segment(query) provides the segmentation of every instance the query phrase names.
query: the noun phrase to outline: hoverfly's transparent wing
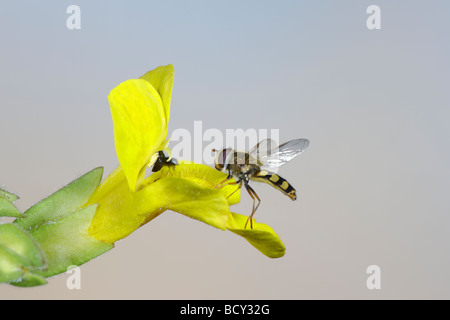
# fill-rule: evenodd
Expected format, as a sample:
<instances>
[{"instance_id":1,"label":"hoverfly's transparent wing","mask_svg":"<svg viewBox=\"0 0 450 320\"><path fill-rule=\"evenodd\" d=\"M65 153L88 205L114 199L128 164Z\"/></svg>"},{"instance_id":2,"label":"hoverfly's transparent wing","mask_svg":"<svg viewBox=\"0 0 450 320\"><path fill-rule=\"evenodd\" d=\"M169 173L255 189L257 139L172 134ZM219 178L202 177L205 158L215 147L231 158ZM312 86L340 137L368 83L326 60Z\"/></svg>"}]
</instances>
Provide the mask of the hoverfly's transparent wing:
<instances>
[{"instance_id":1,"label":"hoverfly's transparent wing","mask_svg":"<svg viewBox=\"0 0 450 320\"><path fill-rule=\"evenodd\" d=\"M271 155L272 150L276 149L277 146L278 148L278 144L274 141L276 140L269 139L265 139L258 142L253 148L252 147L248 153L251 157L253 157L257 159Z\"/></svg>"},{"instance_id":2,"label":"hoverfly's transparent wing","mask_svg":"<svg viewBox=\"0 0 450 320\"><path fill-rule=\"evenodd\" d=\"M278 144L274 141L276 140L269 139L266 139L262 140L252 148L249 152L250 161L256 162L254 163L257 164L262 164L262 163L261 159L265 159L271 156L272 154L272 150L276 151Z\"/></svg>"},{"instance_id":3,"label":"hoverfly's transparent wing","mask_svg":"<svg viewBox=\"0 0 450 320\"><path fill-rule=\"evenodd\" d=\"M295 139L282 144L278 147L276 147L265 153L265 155L259 154L258 160L262 164L263 168L270 170L276 169L287 163L300 154L309 146L309 140L305 139Z\"/></svg>"}]
</instances>

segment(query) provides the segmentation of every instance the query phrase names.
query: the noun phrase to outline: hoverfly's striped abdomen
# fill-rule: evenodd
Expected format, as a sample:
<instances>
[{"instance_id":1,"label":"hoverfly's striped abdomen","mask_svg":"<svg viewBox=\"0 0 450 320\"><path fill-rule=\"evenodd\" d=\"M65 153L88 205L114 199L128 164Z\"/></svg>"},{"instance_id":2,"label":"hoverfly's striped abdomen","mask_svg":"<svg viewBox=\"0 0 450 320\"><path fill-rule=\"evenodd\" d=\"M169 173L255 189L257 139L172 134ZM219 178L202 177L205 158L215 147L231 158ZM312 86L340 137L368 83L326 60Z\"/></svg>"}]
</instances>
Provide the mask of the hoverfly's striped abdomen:
<instances>
[{"instance_id":1,"label":"hoverfly's striped abdomen","mask_svg":"<svg viewBox=\"0 0 450 320\"><path fill-rule=\"evenodd\" d=\"M263 170L262 170L252 177L251 180L262 182L266 183L279 190L289 197L293 200L297 200L296 191L288 181L278 175L274 173Z\"/></svg>"}]
</instances>

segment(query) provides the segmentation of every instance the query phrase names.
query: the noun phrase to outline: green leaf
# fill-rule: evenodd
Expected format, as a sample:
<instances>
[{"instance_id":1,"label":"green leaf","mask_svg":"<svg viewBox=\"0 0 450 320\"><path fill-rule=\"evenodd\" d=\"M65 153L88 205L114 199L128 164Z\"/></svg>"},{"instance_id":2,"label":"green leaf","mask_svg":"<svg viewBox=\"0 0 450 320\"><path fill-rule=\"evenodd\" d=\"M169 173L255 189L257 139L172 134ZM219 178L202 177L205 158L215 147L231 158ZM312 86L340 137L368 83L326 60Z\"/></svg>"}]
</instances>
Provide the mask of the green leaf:
<instances>
[{"instance_id":1,"label":"green leaf","mask_svg":"<svg viewBox=\"0 0 450 320\"><path fill-rule=\"evenodd\" d=\"M19 198L15 195L4 190L0 189L0 216L15 217L24 217L23 213L22 213L16 208L12 202Z\"/></svg>"},{"instance_id":2,"label":"green leaf","mask_svg":"<svg viewBox=\"0 0 450 320\"><path fill-rule=\"evenodd\" d=\"M24 274L24 270L23 265L27 263L26 259L21 256L10 249L0 244L0 282L9 282L21 278Z\"/></svg>"},{"instance_id":3,"label":"green leaf","mask_svg":"<svg viewBox=\"0 0 450 320\"><path fill-rule=\"evenodd\" d=\"M23 267L30 268L34 267L37 268L42 268L45 264L45 259L42 252L38 246L29 233L24 230L20 227L16 225L11 223L5 224L0 224L0 245L1 245L22 257L23 259Z\"/></svg>"},{"instance_id":4,"label":"green leaf","mask_svg":"<svg viewBox=\"0 0 450 320\"><path fill-rule=\"evenodd\" d=\"M87 201L102 179L103 168L99 167L91 171L67 185L50 196L37 203L25 212L26 217L17 219L14 223L20 226L26 230L32 230L47 223L56 222L61 218L80 209Z\"/></svg>"},{"instance_id":5,"label":"green leaf","mask_svg":"<svg viewBox=\"0 0 450 320\"><path fill-rule=\"evenodd\" d=\"M24 230L20 227L11 223L0 225L0 282L9 282L12 284L20 286L33 286L45 284L46 280L39 276L33 273L45 269L45 260L42 252L29 233Z\"/></svg>"},{"instance_id":6,"label":"green leaf","mask_svg":"<svg viewBox=\"0 0 450 320\"><path fill-rule=\"evenodd\" d=\"M31 235L41 248L47 260L48 270L37 272L37 274L46 277L52 276L66 271L68 266L73 265L80 265L111 249L113 245L96 240L88 234L88 228L96 211L97 205L91 205L72 214L64 216L54 223L45 224L31 231Z\"/></svg>"},{"instance_id":7,"label":"green leaf","mask_svg":"<svg viewBox=\"0 0 450 320\"><path fill-rule=\"evenodd\" d=\"M19 197L2 189L0 189L0 197L2 197L9 201L10 202L12 202L18 199Z\"/></svg>"},{"instance_id":8,"label":"green leaf","mask_svg":"<svg viewBox=\"0 0 450 320\"><path fill-rule=\"evenodd\" d=\"M42 285L46 284L47 282L45 278L41 276L34 274L30 272L25 272L25 274L20 278L16 280L10 282L10 284L15 286L22 287L30 287Z\"/></svg>"},{"instance_id":9,"label":"green leaf","mask_svg":"<svg viewBox=\"0 0 450 320\"><path fill-rule=\"evenodd\" d=\"M24 217L24 214L19 211L15 206L15 205L10 202L4 198L0 196L0 216L13 217Z\"/></svg>"}]
</instances>

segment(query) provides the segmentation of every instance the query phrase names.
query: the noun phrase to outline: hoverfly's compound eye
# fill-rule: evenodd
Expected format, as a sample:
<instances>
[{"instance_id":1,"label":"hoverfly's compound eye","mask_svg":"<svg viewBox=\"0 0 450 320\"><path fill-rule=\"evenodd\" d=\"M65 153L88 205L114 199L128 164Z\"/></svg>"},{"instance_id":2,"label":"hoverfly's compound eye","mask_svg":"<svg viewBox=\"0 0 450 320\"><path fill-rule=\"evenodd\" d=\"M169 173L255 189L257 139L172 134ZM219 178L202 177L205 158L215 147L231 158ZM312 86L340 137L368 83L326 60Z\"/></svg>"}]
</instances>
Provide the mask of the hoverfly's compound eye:
<instances>
[{"instance_id":1,"label":"hoverfly's compound eye","mask_svg":"<svg viewBox=\"0 0 450 320\"><path fill-rule=\"evenodd\" d=\"M232 150L231 148L227 148L218 152L218 153L215 160L215 168L220 171L222 171L223 170L226 163L227 158L230 154Z\"/></svg>"}]
</instances>

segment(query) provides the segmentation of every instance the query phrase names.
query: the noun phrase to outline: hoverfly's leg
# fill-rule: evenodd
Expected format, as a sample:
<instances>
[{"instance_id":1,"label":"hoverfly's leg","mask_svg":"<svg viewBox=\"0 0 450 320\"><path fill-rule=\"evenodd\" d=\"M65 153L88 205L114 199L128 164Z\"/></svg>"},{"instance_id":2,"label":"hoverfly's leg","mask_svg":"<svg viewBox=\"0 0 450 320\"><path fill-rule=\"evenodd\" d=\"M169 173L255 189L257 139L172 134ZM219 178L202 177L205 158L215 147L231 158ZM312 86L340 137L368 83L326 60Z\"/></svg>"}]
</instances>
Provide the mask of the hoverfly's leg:
<instances>
[{"instance_id":1,"label":"hoverfly's leg","mask_svg":"<svg viewBox=\"0 0 450 320\"><path fill-rule=\"evenodd\" d=\"M223 187L226 183L228 181L232 178L232 175L230 170L228 170L228 176L218 184L214 187L217 189L219 189ZM235 183L229 183L232 184L237 184Z\"/></svg>"},{"instance_id":2,"label":"hoverfly's leg","mask_svg":"<svg viewBox=\"0 0 450 320\"><path fill-rule=\"evenodd\" d=\"M227 177L214 187L217 189L219 189L223 187L226 183L228 181L232 178L232 175L228 175Z\"/></svg>"},{"instance_id":3,"label":"hoverfly's leg","mask_svg":"<svg viewBox=\"0 0 450 320\"><path fill-rule=\"evenodd\" d=\"M229 198L240 189L242 185L242 181L238 181L240 182L234 182L227 184L230 185L239 184L235 191L234 191L225 198L227 199Z\"/></svg>"},{"instance_id":4,"label":"hoverfly's leg","mask_svg":"<svg viewBox=\"0 0 450 320\"><path fill-rule=\"evenodd\" d=\"M258 208L261 202L261 200L254 190L247 184L249 183L245 183L245 188L246 186L247 191L253 200L253 206L251 215L248 218L244 226L244 230L250 220L250 228L253 229L253 219L252 219L254 214ZM255 204L256 200L258 200L258 203L255 208Z\"/></svg>"}]
</instances>

